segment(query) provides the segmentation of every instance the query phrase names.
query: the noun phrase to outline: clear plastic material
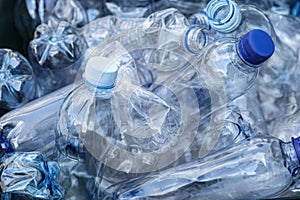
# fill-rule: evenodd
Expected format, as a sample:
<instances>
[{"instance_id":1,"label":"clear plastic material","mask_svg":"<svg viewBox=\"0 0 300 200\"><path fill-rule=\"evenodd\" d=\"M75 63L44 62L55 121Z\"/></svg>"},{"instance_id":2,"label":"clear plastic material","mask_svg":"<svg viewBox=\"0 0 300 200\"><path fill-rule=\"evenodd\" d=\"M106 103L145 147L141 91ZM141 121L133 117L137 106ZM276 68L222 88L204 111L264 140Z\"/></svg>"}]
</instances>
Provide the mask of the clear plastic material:
<instances>
[{"instance_id":1,"label":"clear plastic material","mask_svg":"<svg viewBox=\"0 0 300 200\"><path fill-rule=\"evenodd\" d=\"M58 25L61 21L65 21L69 23L74 27L81 27L87 23L88 23L88 18L86 13L79 1L75 0L54 0L56 1L55 5L48 16L45 16L45 21L41 22L46 24L50 21L56 25ZM43 9L38 11L43 12Z\"/></svg>"},{"instance_id":2,"label":"clear plastic material","mask_svg":"<svg viewBox=\"0 0 300 200\"><path fill-rule=\"evenodd\" d=\"M297 27L300 22L295 18L281 15L269 12L268 14L275 28L277 40L276 46L274 54L266 64L264 68L261 69L256 83L255 88L259 97L268 126L272 128L274 121L278 116L288 112L293 112L287 106L290 96L292 96L299 91L298 83L300 70L298 70L298 58L299 44L297 43L300 39L297 33L298 32ZM286 27L290 27L291 31L286 31Z\"/></svg>"},{"instance_id":3,"label":"clear plastic material","mask_svg":"<svg viewBox=\"0 0 300 200\"><path fill-rule=\"evenodd\" d=\"M105 0L105 3L108 11L112 14L119 17L134 18L139 17L143 17L147 16L154 11L155 6L154 5L154 0Z\"/></svg>"},{"instance_id":4,"label":"clear plastic material","mask_svg":"<svg viewBox=\"0 0 300 200\"><path fill-rule=\"evenodd\" d=\"M276 41L276 38L273 26L268 17L260 10L256 7L251 5L237 5L234 1L230 0L212 0L207 6L205 10L205 14L201 13L196 13L189 18L190 23L204 27L208 29L212 29L212 34L215 39L227 37L239 38L248 32L254 29L260 29L266 32L271 36L274 41Z\"/></svg>"},{"instance_id":5,"label":"clear plastic material","mask_svg":"<svg viewBox=\"0 0 300 200\"><path fill-rule=\"evenodd\" d=\"M139 25L146 19L144 18L125 18L113 16L105 16L107 17L100 18L93 21L86 25L81 29L81 33L82 33L87 43L89 48L91 48L95 47L99 45L107 39L116 35L120 33L128 31L128 30L136 28Z\"/></svg>"},{"instance_id":6,"label":"clear plastic material","mask_svg":"<svg viewBox=\"0 0 300 200\"><path fill-rule=\"evenodd\" d=\"M214 88L224 87L226 94L226 98L230 101L242 95L249 89L252 87L257 76L258 72L258 67L261 67L262 65L258 66L254 66L250 64L245 62L240 56L238 51L237 46L238 41L229 38L225 38L225 39L217 41L207 47L203 55L202 54L203 59L197 64L201 73L207 74L208 77L217 77L221 79L222 86L219 82L214 83L212 82Z\"/></svg>"},{"instance_id":7,"label":"clear plastic material","mask_svg":"<svg viewBox=\"0 0 300 200\"><path fill-rule=\"evenodd\" d=\"M192 15L190 14L196 13L202 11L203 11L206 6L206 4L210 1L208 0L172 0L166 0L167 3L168 1L168 6L178 9L180 12L187 16Z\"/></svg>"},{"instance_id":8,"label":"clear plastic material","mask_svg":"<svg viewBox=\"0 0 300 200\"><path fill-rule=\"evenodd\" d=\"M26 51L28 43L32 40L36 27L41 24L48 24L49 21L56 25L61 21L65 21L70 23L74 27L81 27L88 22L87 14L82 6L79 1L75 0L18 0L15 9L15 23L18 30L23 40L24 45L24 49Z\"/></svg>"},{"instance_id":9,"label":"clear plastic material","mask_svg":"<svg viewBox=\"0 0 300 200\"><path fill-rule=\"evenodd\" d=\"M47 160L44 154L37 152L31 152L25 153L17 152L19 153L8 154L0 159L0 178L1 182L0 186L1 190L1 197L6 200L7 199L61 199L64 197L64 190L55 180L58 175L60 170L57 162L47 161Z\"/></svg>"},{"instance_id":10,"label":"clear plastic material","mask_svg":"<svg viewBox=\"0 0 300 200\"><path fill-rule=\"evenodd\" d=\"M212 154L200 160L195 161L170 169L155 173L116 185L111 187L105 191L108 198L125 199L158 199L165 198L196 199L260 199L274 196L283 191L291 184L296 171L299 166L299 162L292 142L284 143L276 138L268 137L259 137L241 141L240 143Z\"/></svg>"},{"instance_id":11,"label":"clear plastic material","mask_svg":"<svg viewBox=\"0 0 300 200\"><path fill-rule=\"evenodd\" d=\"M172 50L180 47L187 52L193 54L200 54L205 47L211 42L206 30L197 26L191 26L188 21L187 18L176 9L172 8L158 11L150 15L144 22L141 26L146 32L159 31L158 40L158 48L164 48Z\"/></svg>"},{"instance_id":12,"label":"clear plastic material","mask_svg":"<svg viewBox=\"0 0 300 200\"><path fill-rule=\"evenodd\" d=\"M55 131L57 124L57 118L60 107L64 99L67 95L76 85L72 84L43 97L35 100L25 105L20 108L11 111L0 118L0 157L7 153L14 152L24 152L39 151L45 153L49 157L53 157L55 149Z\"/></svg>"},{"instance_id":13,"label":"clear plastic material","mask_svg":"<svg viewBox=\"0 0 300 200\"><path fill-rule=\"evenodd\" d=\"M0 105L1 109L5 109L10 110L21 106L28 102L36 97L36 92L37 88L36 77L32 68L27 59L17 52L12 50L6 49L0 49Z\"/></svg>"},{"instance_id":14,"label":"clear plastic material","mask_svg":"<svg viewBox=\"0 0 300 200\"><path fill-rule=\"evenodd\" d=\"M32 63L36 73L39 86L39 96L42 96L73 82L74 81L82 61L82 58L85 52L86 48L86 44L82 36L79 35L69 23L61 21L57 27L53 27L49 25L43 24L39 26L36 30L34 39L30 42L28 52L30 59L31 63Z\"/></svg>"}]
</instances>

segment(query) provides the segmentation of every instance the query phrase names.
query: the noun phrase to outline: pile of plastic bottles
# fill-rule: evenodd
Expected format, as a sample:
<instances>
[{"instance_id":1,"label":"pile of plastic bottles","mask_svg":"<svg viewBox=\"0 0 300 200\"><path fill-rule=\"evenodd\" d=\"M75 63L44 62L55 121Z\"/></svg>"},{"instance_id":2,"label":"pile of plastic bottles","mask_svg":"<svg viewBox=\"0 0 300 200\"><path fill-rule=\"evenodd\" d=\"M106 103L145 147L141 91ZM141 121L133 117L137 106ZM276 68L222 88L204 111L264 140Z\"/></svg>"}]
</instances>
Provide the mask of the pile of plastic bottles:
<instances>
[{"instance_id":1,"label":"pile of plastic bottles","mask_svg":"<svg viewBox=\"0 0 300 200\"><path fill-rule=\"evenodd\" d=\"M28 52L24 56L14 50L0 48L0 110L7 112L0 119L0 200L19 199L69 199L73 200L102 199L251 199L300 198L300 65L299 60L300 52L300 1L259 0L157 0L19 0L16 6L16 24L22 36L24 47Z\"/></svg>"}]
</instances>

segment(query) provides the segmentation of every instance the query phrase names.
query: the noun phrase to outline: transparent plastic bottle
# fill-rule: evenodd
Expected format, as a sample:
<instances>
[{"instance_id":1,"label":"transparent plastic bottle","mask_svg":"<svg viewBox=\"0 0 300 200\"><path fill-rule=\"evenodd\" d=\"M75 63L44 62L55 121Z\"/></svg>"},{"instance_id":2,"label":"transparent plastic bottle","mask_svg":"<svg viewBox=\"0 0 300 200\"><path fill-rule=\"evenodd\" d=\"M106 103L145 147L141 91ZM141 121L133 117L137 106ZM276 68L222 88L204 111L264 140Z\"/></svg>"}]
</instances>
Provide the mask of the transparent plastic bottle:
<instances>
[{"instance_id":1,"label":"transparent plastic bottle","mask_svg":"<svg viewBox=\"0 0 300 200\"><path fill-rule=\"evenodd\" d=\"M65 87L35 100L9 112L0 118L0 156L12 152L26 152L37 151L45 153L48 158L54 157L55 149L55 132L57 124L57 118L60 106L61 106L64 99L72 89L76 87L77 83Z\"/></svg>"},{"instance_id":2,"label":"transparent plastic bottle","mask_svg":"<svg viewBox=\"0 0 300 200\"><path fill-rule=\"evenodd\" d=\"M28 43L32 40L34 33L34 32L37 26L42 23L47 23L47 16L49 16L53 9L57 1L57 0L50 1L46 0L17 0L15 6L14 18L16 27L23 41L23 47L26 52L28 45Z\"/></svg>"},{"instance_id":3,"label":"transparent plastic bottle","mask_svg":"<svg viewBox=\"0 0 300 200\"><path fill-rule=\"evenodd\" d=\"M78 0L56 0L55 7L54 5L53 9L45 22L43 23L47 24L49 20L50 21L56 25L58 25L61 21L65 21L71 24L74 28L79 28L83 26L88 23L88 17L86 11Z\"/></svg>"},{"instance_id":4,"label":"transparent plastic bottle","mask_svg":"<svg viewBox=\"0 0 300 200\"><path fill-rule=\"evenodd\" d=\"M112 197L118 199L140 199L144 198L155 199L159 198L202 199L260 199L269 197L273 197L285 191L287 188L297 176L299 167L300 151L299 144L300 138L292 139L292 141L285 143L276 138L270 137L255 137L241 141L237 144L221 150L210 155L202 159L181 165L174 168L168 169L116 185L107 190L108 197Z\"/></svg>"},{"instance_id":5,"label":"transparent plastic bottle","mask_svg":"<svg viewBox=\"0 0 300 200\"><path fill-rule=\"evenodd\" d=\"M28 52L30 60L35 70L37 77L37 81L39 85L39 96L42 96L73 82L76 76L86 49L86 44L82 36L79 35L69 23L61 21L58 25L54 27L49 25L43 24L37 27L34 39L30 42Z\"/></svg>"},{"instance_id":6,"label":"transparent plastic bottle","mask_svg":"<svg viewBox=\"0 0 300 200\"><path fill-rule=\"evenodd\" d=\"M142 23L146 19L144 18L127 18L112 16L108 16L100 18L94 20L86 25L81 29L81 32L85 39L87 43L89 48L93 48L99 45L106 40L114 36L123 32L125 32L138 27L138 25Z\"/></svg>"},{"instance_id":7,"label":"transparent plastic bottle","mask_svg":"<svg viewBox=\"0 0 300 200\"><path fill-rule=\"evenodd\" d=\"M2 109L11 110L19 107L23 105L36 97L37 85L36 80L36 76L32 68L27 59L17 52L12 50L6 49L0 49L0 108Z\"/></svg>"},{"instance_id":8,"label":"transparent plastic bottle","mask_svg":"<svg viewBox=\"0 0 300 200\"><path fill-rule=\"evenodd\" d=\"M202 58L199 63L197 63L198 68L202 73L206 73L208 78L218 80L219 77L222 81L211 81L211 85L213 83L216 89L224 87L226 94L226 98L230 101L241 95L253 85L258 73L258 68L261 67L264 62L271 57L275 49L274 43L269 35L265 32L256 28L246 34L238 41L229 38L221 39L208 46L202 56Z\"/></svg>"},{"instance_id":9,"label":"transparent plastic bottle","mask_svg":"<svg viewBox=\"0 0 300 200\"><path fill-rule=\"evenodd\" d=\"M106 6L108 11L114 15L120 17L132 17L134 18L139 17L143 17L147 16L153 12L155 8L154 4L154 0L105 0L105 4Z\"/></svg>"},{"instance_id":10,"label":"transparent plastic bottle","mask_svg":"<svg viewBox=\"0 0 300 200\"><path fill-rule=\"evenodd\" d=\"M82 26L88 22L88 18L86 13L84 9L80 3L76 0L20 0L16 2L15 11L15 23L19 33L23 40L24 50L27 50L28 43L33 39L35 30L38 25L42 24L46 24L50 21L56 25L61 21L69 22L72 26L77 28Z\"/></svg>"},{"instance_id":11,"label":"transparent plastic bottle","mask_svg":"<svg viewBox=\"0 0 300 200\"><path fill-rule=\"evenodd\" d=\"M206 4L210 1L208 0L186 0L188 1L180 0L166 0L169 6L177 9L186 16L188 16L194 13L196 13L203 10L206 6Z\"/></svg>"},{"instance_id":12,"label":"transparent plastic bottle","mask_svg":"<svg viewBox=\"0 0 300 200\"><path fill-rule=\"evenodd\" d=\"M0 176L1 183L0 187L1 193L1 199L9 200L10 199L63 199L64 195L64 190L55 180L59 173L60 169L57 163L52 161L48 161L43 153L37 152L15 152L17 153L7 154L3 157L0 158L0 167L1 171Z\"/></svg>"},{"instance_id":13,"label":"transparent plastic bottle","mask_svg":"<svg viewBox=\"0 0 300 200\"><path fill-rule=\"evenodd\" d=\"M157 37L159 48L174 49L181 47L185 51L192 54L200 54L202 51L212 40L211 35L208 35L207 30L198 26L191 26L188 21L187 18L176 9L172 8L159 11L152 14L145 20L141 26L146 32L158 31L159 33Z\"/></svg>"},{"instance_id":14,"label":"transparent plastic bottle","mask_svg":"<svg viewBox=\"0 0 300 200\"><path fill-rule=\"evenodd\" d=\"M215 39L226 37L230 37L239 38L248 32L254 29L260 29L268 33L276 43L275 37L275 33L272 24L266 15L260 10L256 7L251 5L237 5L234 1L230 0L212 0L206 5L205 13L203 12L196 13L189 18L190 23L193 24L205 27L212 30Z\"/></svg>"}]
</instances>

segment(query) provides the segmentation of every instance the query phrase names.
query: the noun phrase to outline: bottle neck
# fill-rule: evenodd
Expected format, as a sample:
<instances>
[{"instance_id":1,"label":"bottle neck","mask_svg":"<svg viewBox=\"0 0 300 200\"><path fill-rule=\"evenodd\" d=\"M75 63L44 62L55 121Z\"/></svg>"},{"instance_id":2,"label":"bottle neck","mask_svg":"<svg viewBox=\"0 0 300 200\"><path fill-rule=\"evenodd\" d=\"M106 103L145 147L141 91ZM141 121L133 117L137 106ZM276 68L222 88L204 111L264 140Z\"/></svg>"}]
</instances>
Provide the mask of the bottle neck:
<instances>
[{"instance_id":1,"label":"bottle neck","mask_svg":"<svg viewBox=\"0 0 300 200\"><path fill-rule=\"evenodd\" d=\"M238 66L240 67L242 71L246 71L245 70L249 72L257 71L257 69L261 67L260 63L259 65L255 65L248 62L244 59L240 51L238 46L239 42L240 41L237 41L235 47L236 54L237 54L239 59L238 59L237 63L238 61Z\"/></svg>"},{"instance_id":2,"label":"bottle neck","mask_svg":"<svg viewBox=\"0 0 300 200\"><path fill-rule=\"evenodd\" d=\"M85 85L87 89L91 94L92 98L93 97L104 99L110 99L112 96L112 89L114 88L101 88L103 87L93 85L86 81L85 80Z\"/></svg>"},{"instance_id":3,"label":"bottle neck","mask_svg":"<svg viewBox=\"0 0 300 200\"><path fill-rule=\"evenodd\" d=\"M196 13L192 15L188 18L189 22L191 25L195 25L205 28L209 30L211 29L211 26L210 26L208 18L205 12L201 11L201 12Z\"/></svg>"},{"instance_id":4,"label":"bottle neck","mask_svg":"<svg viewBox=\"0 0 300 200\"><path fill-rule=\"evenodd\" d=\"M206 11L210 26L215 30L219 32L225 33L229 33L237 29L241 22L242 16L237 4L231 0L211 0L208 4L206 8Z\"/></svg>"},{"instance_id":5,"label":"bottle neck","mask_svg":"<svg viewBox=\"0 0 300 200\"><path fill-rule=\"evenodd\" d=\"M284 163L285 167L289 170L292 176L294 176L297 174L299 167L300 169L300 164L297 152L295 148L294 139L292 139L292 142L286 142L288 143L282 142L280 143L282 152L284 157Z\"/></svg>"},{"instance_id":6,"label":"bottle neck","mask_svg":"<svg viewBox=\"0 0 300 200\"><path fill-rule=\"evenodd\" d=\"M210 40L209 36L207 33L206 29L201 28L198 26L190 26L185 32L183 38L183 47L189 52L193 54L199 54L202 50L204 48L209 44L209 40Z\"/></svg>"}]
</instances>

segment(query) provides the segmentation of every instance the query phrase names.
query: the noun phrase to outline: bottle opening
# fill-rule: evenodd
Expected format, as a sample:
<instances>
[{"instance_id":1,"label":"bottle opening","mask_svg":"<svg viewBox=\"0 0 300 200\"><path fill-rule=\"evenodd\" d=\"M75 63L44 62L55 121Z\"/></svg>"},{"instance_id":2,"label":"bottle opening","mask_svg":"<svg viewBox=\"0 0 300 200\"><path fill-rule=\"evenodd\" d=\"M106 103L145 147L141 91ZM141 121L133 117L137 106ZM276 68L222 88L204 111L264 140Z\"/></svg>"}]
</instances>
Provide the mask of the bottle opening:
<instances>
[{"instance_id":1,"label":"bottle opening","mask_svg":"<svg viewBox=\"0 0 300 200\"><path fill-rule=\"evenodd\" d=\"M208 4L206 8L206 11L209 22L212 28L220 32L227 33L234 31L239 25L242 17L239 9L236 3L230 0L213 0L208 3Z\"/></svg>"}]
</instances>

